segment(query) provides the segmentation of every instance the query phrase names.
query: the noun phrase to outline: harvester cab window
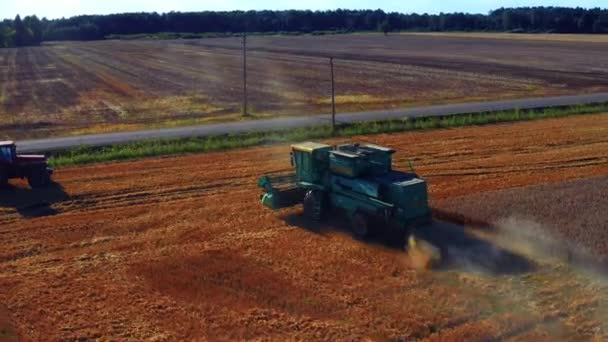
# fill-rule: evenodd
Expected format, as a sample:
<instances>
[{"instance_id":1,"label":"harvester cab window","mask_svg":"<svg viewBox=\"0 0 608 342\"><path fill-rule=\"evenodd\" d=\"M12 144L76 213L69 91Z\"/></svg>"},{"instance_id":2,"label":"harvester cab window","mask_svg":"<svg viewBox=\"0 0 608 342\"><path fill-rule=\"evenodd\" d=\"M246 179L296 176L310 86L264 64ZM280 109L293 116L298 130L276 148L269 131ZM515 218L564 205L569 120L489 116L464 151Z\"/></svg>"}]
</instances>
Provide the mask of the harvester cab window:
<instances>
[{"instance_id":1,"label":"harvester cab window","mask_svg":"<svg viewBox=\"0 0 608 342\"><path fill-rule=\"evenodd\" d=\"M13 150L11 146L4 146L0 147L0 160L7 162L12 162L13 160Z\"/></svg>"}]
</instances>

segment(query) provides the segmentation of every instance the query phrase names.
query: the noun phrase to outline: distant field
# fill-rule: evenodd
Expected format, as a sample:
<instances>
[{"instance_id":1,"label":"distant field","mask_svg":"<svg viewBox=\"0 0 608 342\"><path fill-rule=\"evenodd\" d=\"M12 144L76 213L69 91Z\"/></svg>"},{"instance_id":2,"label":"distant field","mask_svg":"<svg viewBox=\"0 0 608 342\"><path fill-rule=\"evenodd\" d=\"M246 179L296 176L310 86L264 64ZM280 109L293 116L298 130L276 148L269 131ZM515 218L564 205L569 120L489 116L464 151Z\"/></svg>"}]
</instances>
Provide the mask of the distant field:
<instances>
[{"instance_id":1,"label":"distant field","mask_svg":"<svg viewBox=\"0 0 608 342\"><path fill-rule=\"evenodd\" d=\"M553 39L533 41L518 39L490 38L478 35L401 35L355 34L351 35L280 37L250 37L249 63L250 106L255 118L283 115L307 115L330 111L330 88L327 56L336 56L337 109L341 112L404 107L416 105L608 91L608 47L604 44L564 41ZM80 134L154 127L176 126L221 121L239 120L241 96L241 42L238 37L196 40L74 42L50 44L40 48L0 49L0 138L20 138Z\"/></svg>"},{"instance_id":2,"label":"distant field","mask_svg":"<svg viewBox=\"0 0 608 342\"><path fill-rule=\"evenodd\" d=\"M519 40L547 41L568 42L591 43L608 43L608 34L557 34L541 33L537 34L529 33L514 33L470 32L408 32L400 34L414 36L439 37L464 38L477 38L496 39Z\"/></svg>"}]
</instances>

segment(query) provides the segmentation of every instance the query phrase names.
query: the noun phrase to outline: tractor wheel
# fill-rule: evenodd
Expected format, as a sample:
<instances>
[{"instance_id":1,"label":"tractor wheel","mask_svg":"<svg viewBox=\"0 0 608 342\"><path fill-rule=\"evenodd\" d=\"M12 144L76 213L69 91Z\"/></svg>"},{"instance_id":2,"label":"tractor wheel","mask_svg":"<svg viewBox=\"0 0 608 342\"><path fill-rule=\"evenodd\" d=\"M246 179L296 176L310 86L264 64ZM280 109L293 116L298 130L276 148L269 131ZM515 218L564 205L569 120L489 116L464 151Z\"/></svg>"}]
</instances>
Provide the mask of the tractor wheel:
<instances>
[{"instance_id":1,"label":"tractor wheel","mask_svg":"<svg viewBox=\"0 0 608 342\"><path fill-rule=\"evenodd\" d=\"M44 168L39 168L41 169L37 169L30 173L28 177L28 182L31 188L38 188L46 186L50 183L50 175L48 171Z\"/></svg>"},{"instance_id":2,"label":"tractor wheel","mask_svg":"<svg viewBox=\"0 0 608 342\"><path fill-rule=\"evenodd\" d=\"M324 212L323 211L323 205L322 201L323 195L320 191L311 190L306 193L303 201L304 211L305 216L314 221L321 221L323 217Z\"/></svg>"},{"instance_id":3,"label":"tractor wheel","mask_svg":"<svg viewBox=\"0 0 608 342\"><path fill-rule=\"evenodd\" d=\"M1 169L0 170L0 188L3 188L7 186L8 184L8 176L5 170Z\"/></svg>"},{"instance_id":4,"label":"tractor wheel","mask_svg":"<svg viewBox=\"0 0 608 342\"><path fill-rule=\"evenodd\" d=\"M369 234L369 221L368 217L364 214L360 212L356 212L352 218L352 223L351 221L353 233L359 238L364 238L368 236Z\"/></svg>"}]
</instances>

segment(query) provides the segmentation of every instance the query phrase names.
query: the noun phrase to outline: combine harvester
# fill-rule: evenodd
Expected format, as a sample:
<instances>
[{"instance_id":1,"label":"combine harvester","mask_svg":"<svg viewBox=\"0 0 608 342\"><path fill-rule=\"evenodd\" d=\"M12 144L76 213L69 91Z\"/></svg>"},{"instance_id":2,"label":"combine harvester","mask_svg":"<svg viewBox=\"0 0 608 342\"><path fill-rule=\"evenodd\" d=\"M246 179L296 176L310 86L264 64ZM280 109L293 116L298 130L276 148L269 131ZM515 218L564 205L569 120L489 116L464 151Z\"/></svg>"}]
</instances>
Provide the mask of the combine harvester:
<instances>
[{"instance_id":1,"label":"combine harvester","mask_svg":"<svg viewBox=\"0 0 608 342\"><path fill-rule=\"evenodd\" d=\"M8 184L8 180L16 178L27 179L30 186L34 188L44 187L50 183L53 169L48 167L47 158L43 155L17 155L15 143L11 141L0 142L0 188L4 187Z\"/></svg>"},{"instance_id":2,"label":"combine harvester","mask_svg":"<svg viewBox=\"0 0 608 342\"><path fill-rule=\"evenodd\" d=\"M320 221L336 209L343 211L350 220L353 233L360 238L364 238L378 229L390 229L399 233L404 237L411 233L414 226L431 224L431 214L428 204L427 183L416 174L392 170L392 156L395 151L389 148L368 144L353 144L334 146L311 142L291 146L291 163L295 171L288 174L261 176L257 185L265 190L260 199L264 205L275 210L303 204L305 216L314 221ZM432 256L431 260L438 258L438 251L424 242L419 242L411 235L408 240L409 249L419 249L422 245Z\"/></svg>"}]
</instances>

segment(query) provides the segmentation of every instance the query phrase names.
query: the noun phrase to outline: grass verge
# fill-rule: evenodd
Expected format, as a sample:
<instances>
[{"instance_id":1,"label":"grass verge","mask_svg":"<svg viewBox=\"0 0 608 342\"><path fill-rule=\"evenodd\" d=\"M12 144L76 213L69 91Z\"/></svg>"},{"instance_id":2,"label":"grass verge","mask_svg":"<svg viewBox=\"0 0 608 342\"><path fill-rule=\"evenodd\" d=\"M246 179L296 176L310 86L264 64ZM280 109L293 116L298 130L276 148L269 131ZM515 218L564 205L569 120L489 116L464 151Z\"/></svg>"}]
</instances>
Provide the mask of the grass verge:
<instances>
[{"instance_id":1,"label":"grass verge","mask_svg":"<svg viewBox=\"0 0 608 342\"><path fill-rule=\"evenodd\" d=\"M333 134L330 125L324 125L285 130L220 135L196 138L152 140L104 147L81 147L63 151L58 151L51 153L49 163L55 167L134 159L145 157L173 155L198 152L216 151L267 144L295 142L299 141L372 134L388 133L481 125L562 117L566 116L608 112L608 103L592 105L557 107L535 110L515 110L499 112L453 115L452 116L365 122L339 125Z\"/></svg>"}]
</instances>

